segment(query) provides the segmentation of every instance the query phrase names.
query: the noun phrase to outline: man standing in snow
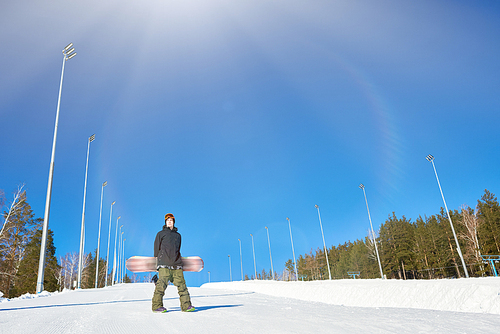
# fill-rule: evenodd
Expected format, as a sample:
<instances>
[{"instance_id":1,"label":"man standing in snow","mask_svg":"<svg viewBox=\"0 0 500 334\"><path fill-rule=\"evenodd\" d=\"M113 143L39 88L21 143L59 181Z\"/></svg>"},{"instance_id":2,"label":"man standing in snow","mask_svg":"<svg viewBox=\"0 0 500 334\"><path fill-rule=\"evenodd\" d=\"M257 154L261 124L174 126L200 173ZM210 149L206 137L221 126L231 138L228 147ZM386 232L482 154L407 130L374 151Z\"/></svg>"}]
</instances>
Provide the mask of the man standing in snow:
<instances>
[{"instance_id":1,"label":"man standing in snow","mask_svg":"<svg viewBox=\"0 0 500 334\"><path fill-rule=\"evenodd\" d=\"M163 306L163 297L169 281L177 287L182 311L187 312L191 312L195 310L191 303L190 297L183 274L182 259L180 252L181 242L181 236L174 225L175 219L173 214L169 213L165 215L165 224L160 232L158 232L154 243L154 256L157 257L157 267L159 274L152 300L152 310L156 313L163 313L168 311Z\"/></svg>"}]
</instances>

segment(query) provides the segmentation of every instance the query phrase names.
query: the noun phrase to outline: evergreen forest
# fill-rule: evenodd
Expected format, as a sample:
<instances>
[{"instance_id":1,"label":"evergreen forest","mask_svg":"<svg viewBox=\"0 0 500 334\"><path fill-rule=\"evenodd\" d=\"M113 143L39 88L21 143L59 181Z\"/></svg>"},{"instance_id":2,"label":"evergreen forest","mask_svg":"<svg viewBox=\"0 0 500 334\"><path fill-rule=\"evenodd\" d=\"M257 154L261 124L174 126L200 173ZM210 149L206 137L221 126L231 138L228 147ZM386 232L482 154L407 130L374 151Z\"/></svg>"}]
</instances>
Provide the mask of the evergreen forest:
<instances>
[{"instance_id":1,"label":"evergreen forest","mask_svg":"<svg viewBox=\"0 0 500 334\"><path fill-rule=\"evenodd\" d=\"M4 207L8 209L3 212L0 233L0 297L13 298L26 293L35 293L38 276L38 271L41 245L43 218L36 218L26 198L26 192L21 185L13 196L13 200L8 205L4 194L0 189L0 208ZM54 243L54 233L49 228L47 237L46 246L44 280L44 290L51 292L66 289L72 289L76 287L79 257L77 253L69 253L57 259ZM81 282L81 288L95 288L96 256L97 250L93 253L84 254ZM100 257L99 264L98 287L104 287L106 280L106 261ZM131 278L125 277L125 282L129 282ZM111 284L111 277L108 277L108 285Z\"/></svg>"},{"instance_id":2,"label":"evergreen forest","mask_svg":"<svg viewBox=\"0 0 500 334\"><path fill-rule=\"evenodd\" d=\"M427 217L419 217L414 221L403 216L398 217L393 212L380 227L374 243L372 233L363 240L350 241L327 249L328 259L332 279L352 278L354 273L359 278L380 278L381 274L377 254L378 249L383 276L389 279L428 279L465 277L465 272L457 248L451 225L445 211L442 207L440 213ZM491 276L494 272L489 261L483 261L484 255L500 255L500 207L496 195L486 190L474 209L466 206L449 212L469 277ZM299 256L296 263L299 281L329 279L326 257L322 247ZM289 259L285 265L286 279L295 279L293 260ZM497 261L495 265L498 273L500 265Z\"/></svg>"}]
</instances>

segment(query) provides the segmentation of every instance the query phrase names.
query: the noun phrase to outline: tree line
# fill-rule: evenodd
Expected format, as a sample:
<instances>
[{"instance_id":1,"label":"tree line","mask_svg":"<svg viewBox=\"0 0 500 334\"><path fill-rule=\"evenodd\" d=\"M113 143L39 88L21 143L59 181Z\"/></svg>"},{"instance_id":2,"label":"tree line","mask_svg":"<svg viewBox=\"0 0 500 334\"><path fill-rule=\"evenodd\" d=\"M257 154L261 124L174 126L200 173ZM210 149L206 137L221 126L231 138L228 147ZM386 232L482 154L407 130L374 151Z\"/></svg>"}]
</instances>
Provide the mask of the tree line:
<instances>
[{"instance_id":1,"label":"tree line","mask_svg":"<svg viewBox=\"0 0 500 334\"><path fill-rule=\"evenodd\" d=\"M425 279L466 277L462 265L448 217L445 211L442 207L439 213L428 217L420 216L414 221L403 216L399 217L393 212L381 226L375 239L370 235L361 240L351 241L327 249L328 260L332 277L336 279L350 278L349 272L360 273L359 278L381 278L373 238L377 244L384 277L396 279ZM489 263L483 263L482 255L500 255L500 206L494 194L486 190L474 209L467 206L449 212L470 277L492 276L492 269ZM325 254L322 247L301 256L297 259L298 280L317 280L329 278ZM288 279L295 279L295 273L291 258L285 265Z\"/></svg>"},{"instance_id":2,"label":"tree line","mask_svg":"<svg viewBox=\"0 0 500 334\"><path fill-rule=\"evenodd\" d=\"M26 293L35 293L37 281L41 245L43 218L36 218L26 199L26 192L21 185L14 194L12 202L8 205L4 192L0 189L0 209L7 208L2 215L2 222L0 232L0 296L7 298L13 298ZM46 245L46 259L44 277L44 290L51 292L66 289L74 289L76 285L79 259L77 253L69 253L57 259L55 255L56 251L54 244L54 233L49 228ZM96 249L93 253L84 254L82 264L81 288L95 288L96 260ZM106 275L106 261L99 257L99 264L98 287L104 287ZM130 282L130 278L125 275L123 282ZM108 286L112 278L108 275Z\"/></svg>"}]
</instances>

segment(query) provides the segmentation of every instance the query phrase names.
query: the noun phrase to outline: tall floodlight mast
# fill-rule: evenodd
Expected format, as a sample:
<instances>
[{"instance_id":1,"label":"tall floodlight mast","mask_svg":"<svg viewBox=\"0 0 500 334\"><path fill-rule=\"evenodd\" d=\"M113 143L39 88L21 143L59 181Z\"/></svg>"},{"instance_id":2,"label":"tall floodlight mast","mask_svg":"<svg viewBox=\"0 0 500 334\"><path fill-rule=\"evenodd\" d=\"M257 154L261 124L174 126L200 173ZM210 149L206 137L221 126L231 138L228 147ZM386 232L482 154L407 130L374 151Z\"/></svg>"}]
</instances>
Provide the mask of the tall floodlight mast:
<instances>
[{"instance_id":1,"label":"tall floodlight mast","mask_svg":"<svg viewBox=\"0 0 500 334\"><path fill-rule=\"evenodd\" d=\"M63 55L63 60L57 107L53 141L50 166L49 169L49 176L47 190L45 209L41 243L38 273L37 280L36 293L41 293L43 290L44 273L45 263L46 243L48 231L51 198L54 166L57 135L59 116L61 96L65 62L77 55L73 46L73 43L69 43L62 51Z\"/></svg>"}]
</instances>

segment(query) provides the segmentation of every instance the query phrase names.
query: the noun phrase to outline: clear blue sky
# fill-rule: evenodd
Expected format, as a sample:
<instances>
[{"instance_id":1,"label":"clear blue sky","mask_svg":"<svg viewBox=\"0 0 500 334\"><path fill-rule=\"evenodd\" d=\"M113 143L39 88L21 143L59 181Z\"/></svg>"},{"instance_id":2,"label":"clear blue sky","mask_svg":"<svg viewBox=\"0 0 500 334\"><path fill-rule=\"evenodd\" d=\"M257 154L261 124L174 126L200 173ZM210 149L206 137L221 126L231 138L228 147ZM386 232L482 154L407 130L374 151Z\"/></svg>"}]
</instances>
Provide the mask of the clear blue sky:
<instances>
[{"instance_id":1,"label":"clear blue sky","mask_svg":"<svg viewBox=\"0 0 500 334\"><path fill-rule=\"evenodd\" d=\"M49 228L54 231L57 256L78 251L88 136L96 133L96 140L91 144L86 209L86 252L96 249L101 183L109 182L104 191L101 254L105 254L111 202L117 201L113 208L113 230L119 215L126 240L126 255L152 255L155 235L162 227L164 214L172 212L183 238L182 255L201 255L207 266L202 273L185 275L190 286L207 282L209 270L213 281L229 279L228 254L232 257L233 279L240 279L238 238L242 240L244 273L254 272L250 233L254 235L258 271L271 269L265 226L269 227L274 269L280 272L292 254L286 217L290 217L297 257L323 245L315 204L319 205L327 246L365 238L369 223L360 183L364 183L375 228L379 227L392 212L412 219L437 213L443 205L431 164L424 157L432 153L449 209L475 205L485 188L499 195L500 8L497 1L233 1L11 1L0 6L0 186L10 199L19 184L26 183L28 200L37 216L43 218L62 60L62 48L73 41L78 55L66 63L61 103Z\"/></svg>"}]
</instances>

